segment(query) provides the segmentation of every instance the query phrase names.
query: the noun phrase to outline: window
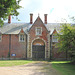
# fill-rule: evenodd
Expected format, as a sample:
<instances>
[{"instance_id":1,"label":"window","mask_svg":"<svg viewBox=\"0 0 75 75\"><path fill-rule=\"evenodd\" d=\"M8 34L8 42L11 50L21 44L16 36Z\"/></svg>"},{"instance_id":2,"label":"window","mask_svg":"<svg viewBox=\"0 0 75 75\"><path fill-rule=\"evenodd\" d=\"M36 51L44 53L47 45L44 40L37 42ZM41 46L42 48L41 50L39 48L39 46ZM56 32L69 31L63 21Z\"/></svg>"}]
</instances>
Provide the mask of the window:
<instances>
[{"instance_id":1,"label":"window","mask_svg":"<svg viewBox=\"0 0 75 75\"><path fill-rule=\"evenodd\" d=\"M0 40L1 42L2 37L1 33L0 36Z\"/></svg>"},{"instance_id":2,"label":"window","mask_svg":"<svg viewBox=\"0 0 75 75\"><path fill-rule=\"evenodd\" d=\"M42 45L40 43L36 43L36 45Z\"/></svg>"},{"instance_id":3,"label":"window","mask_svg":"<svg viewBox=\"0 0 75 75\"><path fill-rule=\"evenodd\" d=\"M58 42L57 36L55 35L53 35L52 38L52 42Z\"/></svg>"},{"instance_id":4,"label":"window","mask_svg":"<svg viewBox=\"0 0 75 75\"><path fill-rule=\"evenodd\" d=\"M42 28L41 27L37 27L36 30L36 35L42 35Z\"/></svg>"},{"instance_id":5,"label":"window","mask_svg":"<svg viewBox=\"0 0 75 75\"><path fill-rule=\"evenodd\" d=\"M19 40L20 42L24 42L25 40L25 35L24 34L20 34L19 36Z\"/></svg>"}]
</instances>

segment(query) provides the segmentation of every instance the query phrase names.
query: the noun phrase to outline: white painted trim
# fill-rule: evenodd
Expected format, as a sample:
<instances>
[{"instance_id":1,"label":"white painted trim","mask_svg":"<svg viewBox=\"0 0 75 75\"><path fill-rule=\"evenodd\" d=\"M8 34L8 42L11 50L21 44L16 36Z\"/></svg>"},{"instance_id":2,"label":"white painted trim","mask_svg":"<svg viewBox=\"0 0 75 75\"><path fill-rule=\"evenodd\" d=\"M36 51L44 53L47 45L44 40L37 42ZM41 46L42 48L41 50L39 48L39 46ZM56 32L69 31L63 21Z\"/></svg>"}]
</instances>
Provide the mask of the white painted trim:
<instances>
[{"instance_id":1,"label":"white painted trim","mask_svg":"<svg viewBox=\"0 0 75 75\"><path fill-rule=\"evenodd\" d=\"M31 46L31 59L32 57L32 45L35 40L39 39L43 41L44 41L45 45L45 60L46 58L46 44L45 40L40 38L41 37L39 37L35 38L33 41L32 39Z\"/></svg>"},{"instance_id":2,"label":"white painted trim","mask_svg":"<svg viewBox=\"0 0 75 75\"><path fill-rule=\"evenodd\" d=\"M19 36L19 42L25 42L25 34L24 33L20 33ZM24 41L20 41L20 35L24 35Z\"/></svg>"},{"instance_id":3,"label":"white painted trim","mask_svg":"<svg viewBox=\"0 0 75 75\"><path fill-rule=\"evenodd\" d=\"M58 40L57 36L55 35L53 34L52 37L52 42L58 42ZM55 40L54 38L56 36Z\"/></svg>"},{"instance_id":4,"label":"white painted trim","mask_svg":"<svg viewBox=\"0 0 75 75\"><path fill-rule=\"evenodd\" d=\"M35 35L40 36L42 36L42 27L35 27ZM38 35L37 32L37 28L40 28L41 30L41 34Z\"/></svg>"},{"instance_id":5,"label":"white painted trim","mask_svg":"<svg viewBox=\"0 0 75 75\"><path fill-rule=\"evenodd\" d=\"M29 33L27 36L27 60L29 57Z\"/></svg>"}]
</instances>

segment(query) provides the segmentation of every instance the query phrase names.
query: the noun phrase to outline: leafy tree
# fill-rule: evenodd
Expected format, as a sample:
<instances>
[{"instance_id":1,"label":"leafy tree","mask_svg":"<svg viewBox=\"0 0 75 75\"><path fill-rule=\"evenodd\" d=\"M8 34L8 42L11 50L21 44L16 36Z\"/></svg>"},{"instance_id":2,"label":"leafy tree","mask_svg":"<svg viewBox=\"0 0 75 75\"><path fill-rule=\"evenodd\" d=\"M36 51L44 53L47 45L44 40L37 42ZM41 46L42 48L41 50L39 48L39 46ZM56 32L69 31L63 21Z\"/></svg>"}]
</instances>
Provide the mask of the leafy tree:
<instances>
[{"instance_id":1,"label":"leafy tree","mask_svg":"<svg viewBox=\"0 0 75 75\"><path fill-rule=\"evenodd\" d=\"M10 14L11 15L18 16L19 14L20 13L16 10L22 7L18 5L20 4L18 3L22 0L0 0L0 25L2 26L4 22L4 20L6 20Z\"/></svg>"},{"instance_id":2,"label":"leafy tree","mask_svg":"<svg viewBox=\"0 0 75 75\"><path fill-rule=\"evenodd\" d=\"M66 24L62 25L60 33L62 33L62 35L58 34L58 40L60 40L58 44L57 44L59 48L59 51L65 51L66 53L66 59L67 57L67 53L69 53L71 57L73 57L75 56L74 51L75 53L75 28L73 27L69 24ZM75 59L75 58L74 58L74 59Z\"/></svg>"}]
</instances>

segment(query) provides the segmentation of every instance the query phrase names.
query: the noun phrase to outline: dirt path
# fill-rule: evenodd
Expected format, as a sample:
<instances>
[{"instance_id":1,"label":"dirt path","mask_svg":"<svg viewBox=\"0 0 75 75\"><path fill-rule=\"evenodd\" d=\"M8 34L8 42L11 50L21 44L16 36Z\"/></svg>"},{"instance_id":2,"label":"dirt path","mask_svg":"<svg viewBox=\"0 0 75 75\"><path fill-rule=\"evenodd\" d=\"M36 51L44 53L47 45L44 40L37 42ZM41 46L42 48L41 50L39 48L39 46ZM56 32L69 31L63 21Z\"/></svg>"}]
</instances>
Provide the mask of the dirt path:
<instances>
[{"instance_id":1,"label":"dirt path","mask_svg":"<svg viewBox=\"0 0 75 75\"><path fill-rule=\"evenodd\" d=\"M0 67L0 75L60 75L56 70L51 67L51 64L49 64L46 62L38 61L40 62L37 62L29 64L19 66L7 67Z\"/></svg>"}]
</instances>

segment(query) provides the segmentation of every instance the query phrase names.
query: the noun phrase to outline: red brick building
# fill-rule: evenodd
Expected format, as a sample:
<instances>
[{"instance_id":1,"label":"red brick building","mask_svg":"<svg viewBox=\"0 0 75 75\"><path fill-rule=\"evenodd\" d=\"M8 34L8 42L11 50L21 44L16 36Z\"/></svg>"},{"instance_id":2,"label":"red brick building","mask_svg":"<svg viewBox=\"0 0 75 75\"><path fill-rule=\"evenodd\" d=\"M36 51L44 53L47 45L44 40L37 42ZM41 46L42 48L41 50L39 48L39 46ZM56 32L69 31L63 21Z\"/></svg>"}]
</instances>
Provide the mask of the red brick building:
<instances>
[{"instance_id":1,"label":"red brick building","mask_svg":"<svg viewBox=\"0 0 75 75\"><path fill-rule=\"evenodd\" d=\"M33 14L30 14L30 23L11 23L11 16L9 16L8 21L8 23L5 23L3 27L0 27L0 56L1 60L2 58L4 59L5 57L5 59L10 57L10 59L37 59L35 60L44 59L56 59L65 58L65 53L63 57L63 53L61 54L56 52L59 50L56 48L55 48L54 44L58 42L58 41L55 37L54 35L57 33L60 33L58 32L60 29L60 23L47 23L47 14L44 15L44 24L43 22L39 16L37 18L33 24Z\"/></svg>"}]
</instances>

